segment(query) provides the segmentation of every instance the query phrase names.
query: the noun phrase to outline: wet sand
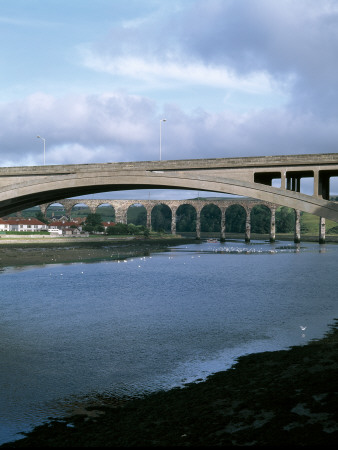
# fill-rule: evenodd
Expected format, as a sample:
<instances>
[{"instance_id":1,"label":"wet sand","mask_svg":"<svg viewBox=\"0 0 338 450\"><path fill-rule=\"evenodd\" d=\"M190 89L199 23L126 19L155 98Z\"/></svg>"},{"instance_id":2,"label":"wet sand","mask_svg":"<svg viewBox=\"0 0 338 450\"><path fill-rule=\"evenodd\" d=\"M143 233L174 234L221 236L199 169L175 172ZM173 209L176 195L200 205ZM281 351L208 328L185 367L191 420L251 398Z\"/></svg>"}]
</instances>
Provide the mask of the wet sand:
<instances>
[{"instance_id":1,"label":"wet sand","mask_svg":"<svg viewBox=\"0 0 338 450\"><path fill-rule=\"evenodd\" d=\"M115 260L135 256L145 256L150 254L150 252L165 251L168 247L193 242L191 238L153 238L149 239L139 238L130 238L120 239L103 237L105 238L77 238L35 239L15 239L10 240L0 239L0 268L17 266L55 264L60 263L85 262L90 262L104 260Z\"/></svg>"}]
</instances>

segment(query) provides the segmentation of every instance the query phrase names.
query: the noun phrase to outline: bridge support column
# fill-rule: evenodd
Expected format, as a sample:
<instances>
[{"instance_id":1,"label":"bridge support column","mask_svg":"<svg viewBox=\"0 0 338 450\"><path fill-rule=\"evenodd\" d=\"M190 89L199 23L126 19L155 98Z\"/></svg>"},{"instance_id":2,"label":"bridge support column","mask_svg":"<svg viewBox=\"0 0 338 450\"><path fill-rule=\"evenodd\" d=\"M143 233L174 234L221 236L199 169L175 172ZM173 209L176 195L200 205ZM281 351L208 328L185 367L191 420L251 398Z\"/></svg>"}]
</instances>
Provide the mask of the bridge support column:
<instances>
[{"instance_id":1,"label":"bridge support column","mask_svg":"<svg viewBox=\"0 0 338 450\"><path fill-rule=\"evenodd\" d=\"M65 215L70 218L71 217L72 207L65 207Z\"/></svg>"},{"instance_id":2,"label":"bridge support column","mask_svg":"<svg viewBox=\"0 0 338 450\"><path fill-rule=\"evenodd\" d=\"M200 220L201 212L200 210L196 210L196 239L200 240L201 236L201 222Z\"/></svg>"},{"instance_id":3,"label":"bridge support column","mask_svg":"<svg viewBox=\"0 0 338 450\"><path fill-rule=\"evenodd\" d=\"M177 207L172 207L171 210L172 214L171 227L171 233L172 235L176 235L176 215Z\"/></svg>"},{"instance_id":4,"label":"bridge support column","mask_svg":"<svg viewBox=\"0 0 338 450\"><path fill-rule=\"evenodd\" d=\"M320 244L324 244L325 243L326 233L326 222L325 218L321 217L320 216L319 229L319 242Z\"/></svg>"},{"instance_id":5,"label":"bridge support column","mask_svg":"<svg viewBox=\"0 0 338 450\"><path fill-rule=\"evenodd\" d=\"M147 219L146 223L146 227L151 231L151 214L152 208L150 207L146 207Z\"/></svg>"},{"instance_id":6,"label":"bridge support column","mask_svg":"<svg viewBox=\"0 0 338 450\"><path fill-rule=\"evenodd\" d=\"M121 208L116 208L115 211L115 219L116 223L120 223L127 224L127 209Z\"/></svg>"},{"instance_id":7,"label":"bridge support column","mask_svg":"<svg viewBox=\"0 0 338 450\"><path fill-rule=\"evenodd\" d=\"M318 171L314 171L314 188L313 195L316 197L320 196L319 195L319 175Z\"/></svg>"},{"instance_id":8,"label":"bridge support column","mask_svg":"<svg viewBox=\"0 0 338 450\"><path fill-rule=\"evenodd\" d=\"M300 212L299 210L295 210L295 225L294 242L296 243L300 243Z\"/></svg>"},{"instance_id":9,"label":"bridge support column","mask_svg":"<svg viewBox=\"0 0 338 450\"><path fill-rule=\"evenodd\" d=\"M46 214L47 208L48 205L46 204L42 204L44 205L39 205L41 211L44 217L47 218Z\"/></svg>"},{"instance_id":10,"label":"bridge support column","mask_svg":"<svg viewBox=\"0 0 338 450\"><path fill-rule=\"evenodd\" d=\"M250 210L247 210L246 213L246 217L245 234L245 242L248 243L250 242L251 236L251 214Z\"/></svg>"},{"instance_id":11,"label":"bridge support column","mask_svg":"<svg viewBox=\"0 0 338 450\"><path fill-rule=\"evenodd\" d=\"M221 210L221 230L220 241L223 242L225 241L225 231L226 217L225 219L226 208L220 208Z\"/></svg>"},{"instance_id":12,"label":"bridge support column","mask_svg":"<svg viewBox=\"0 0 338 450\"><path fill-rule=\"evenodd\" d=\"M286 187L286 174L287 173L283 172L281 174L281 189L284 189L285 191Z\"/></svg>"},{"instance_id":13,"label":"bridge support column","mask_svg":"<svg viewBox=\"0 0 338 450\"><path fill-rule=\"evenodd\" d=\"M271 209L271 213L270 230L270 241L271 243L275 242L276 234L276 222L275 218L276 208L274 207L272 208Z\"/></svg>"}]
</instances>

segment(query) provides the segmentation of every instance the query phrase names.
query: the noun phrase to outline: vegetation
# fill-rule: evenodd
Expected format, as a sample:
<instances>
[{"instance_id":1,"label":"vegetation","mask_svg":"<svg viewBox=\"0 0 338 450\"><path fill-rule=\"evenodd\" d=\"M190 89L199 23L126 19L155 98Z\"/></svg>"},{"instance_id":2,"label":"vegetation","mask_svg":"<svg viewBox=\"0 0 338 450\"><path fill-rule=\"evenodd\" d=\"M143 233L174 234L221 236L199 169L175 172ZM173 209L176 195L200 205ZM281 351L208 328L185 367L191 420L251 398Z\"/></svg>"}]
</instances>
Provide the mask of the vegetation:
<instances>
[{"instance_id":1,"label":"vegetation","mask_svg":"<svg viewBox=\"0 0 338 450\"><path fill-rule=\"evenodd\" d=\"M147 234L148 237L149 235L149 230L145 227L141 225L127 224L118 223L113 226L111 226L107 227L107 231L106 231L108 235L143 235Z\"/></svg>"},{"instance_id":2,"label":"vegetation","mask_svg":"<svg viewBox=\"0 0 338 450\"><path fill-rule=\"evenodd\" d=\"M49 232L46 230L42 230L40 231L6 231L2 233L5 233L7 235L33 235L31 234L38 235L49 235Z\"/></svg>"},{"instance_id":3,"label":"vegetation","mask_svg":"<svg viewBox=\"0 0 338 450\"><path fill-rule=\"evenodd\" d=\"M49 220L45 217L41 211L42 210L40 210L35 213L35 215L36 219L43 223L48 224L49 224Z\"/></svg>"},{"instance_id":4,"label":"vegetation","mask_svg":"<svg viewBox=\"0 0 338 450\"><path fill-rule=\"evenodd\" d=\"M92 213L88 214L85 222L83 228L83 230L91 233L92 232L104 232L105 230L102 224L102 219L100 215L100 214L95 213Z\"/></svg>"}]
</instances>

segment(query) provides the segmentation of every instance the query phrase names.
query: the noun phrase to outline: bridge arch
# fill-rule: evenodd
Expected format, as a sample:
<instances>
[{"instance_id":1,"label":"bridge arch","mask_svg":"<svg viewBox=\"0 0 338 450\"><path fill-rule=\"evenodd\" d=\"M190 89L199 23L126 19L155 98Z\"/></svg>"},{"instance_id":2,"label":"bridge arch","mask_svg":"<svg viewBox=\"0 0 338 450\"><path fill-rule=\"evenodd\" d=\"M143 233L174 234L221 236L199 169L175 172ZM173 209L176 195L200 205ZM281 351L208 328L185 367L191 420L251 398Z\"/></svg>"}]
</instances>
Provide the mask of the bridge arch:
<instances>
[{"instance_id":1,"label":"bridge arch","mask_svg":"<svg viewBox=\"0 0 338 450\"><path fill-rule=\"evenodd\" d=\"M78 214L87 216L87 215L91 213L95 213L95 208L90 205L85 201L79 200L71 206L69 207L67 216L74 218L74 217L78 217Z\"/></svg>"},{"instance_id":2,"label":"bridge arch","mask_svg":"<svg viewBox=\"0 0 338 450\"><path fill-rule=\"evenodd\" d=\"M179 232L185 231L188 229L189 232L197 232L197 211L195 206L189 201L185 201L183 204L179 205L176 211L176 230Z\"/></svg>"},{"instance_id":3,"label":"bridge arch","mask_svg":"<svg viewBox=\"0 0 338 450\"><path fill-rule=\"evenodd\" d=\"M243 205L234 202L227 207L225 213L225 228L227 232L234 232L245 233L245 227L247 215L248 214L247 209Z\"/></svg>"},{"instance_id":4,"label":"bridge arch","mask_svg":"<svg viewBox=\"0 0 338 450\"><path fill-rule=\"evenodd\" d=\"M148 219L147 221L149 215L147 211L147 207L141 202L143 201L138 201L140 202L130 204L127 209L127 224L141 225L146 227L148 223ZM140 208L137 212L135 209L135 208ZM138 212L137 213L137 215L132 213Z\"/></svg>"},{"instance_id":5,"label":"bridge arch","mask_svg":"<svg viewBox=\"0 0 338 450\"><path fill-rule=\"evenodd\" d=\"M108 201L103 201L97 204L95 208L95 212L101 216L104 222L108 221L112 222L116 222L116 216L115 209L112 203L107 200Z\"/></svg>"},{"instance_id":6,"label":"bridge arch","mask_svg":"<svg viewBox=\"0 0 338 450\"><path fill-rule=\"evenodd\" d=\"M67 215L67 209L65 205L61 202L51 202L47 205L46 206L44 212L43 209L40 205L40 209L47 218L47 214L51 213L51 218L55 217L55 215L59 216ZM51 207L55 208L53 209L57 208L57 210L55 211L51 211ZM49 208L49 213L48 211Z\"/></svg>"},{"instance_id":7,"label":"bridge arch","mask_svg":"<svg viewBox=\"0 0 338 450\"><path fill-rule=\"evenodd\" d=\"M266 234L270 232L271 222L271 209L266 205L255 204L251 209L250 214L251 228L251 232L261 234L261 233Z\"/></svg>"},{"instance_id":8,"label":"bridge arch","mask_svg":"<svg viewBox=\"0 0 338 450\"><path fill-rule=\"evenodd\" d=\"M163 172L144 170L135 171L131 170L115 171L113 177L109 165L94 165L85 172L75 170L68 173L65 168L63 174L55 174L54 166L52 176L33 176L16 180L12 177L1 179L2 186L0 192L0 214L4 215L43 203L55 201L65 196L70 197L80 196L101 192L137 189L190 189L200 191L219 192L253 198L288 207L338 221L338 205L318 196L311 196L285 189L277 188L264 184L240 180L189 172L179 172L171 171Z\"/></svg>"},{"instance_id":9,"label":"bridge arch","mask_svg":"<svg viewBox=\"0 0 338 450\"><path fill-rule=\"evenodd\" d=\"M221 230L222 212L219 206L212 202L208 202L201 208L200 213L200 220L201 232L220 232ZM207 218L209 218L209 225L207 229ZM210 224L210 218L212 222Z\"/></svg>"},{"instance_id":10,"label":"bridge arch","mask_svg":"<svg viewBox=\"0 0 338 450\"><path fill-rule=\"evenodd\" d=\"M162 230L166 232L170 232L171 230L172 219L173 213L171 207L165 202L160 202L154 205L151 209L150 216L151 214L151 229L155 231L160 231Z\"/></svg>"}]
</instances>

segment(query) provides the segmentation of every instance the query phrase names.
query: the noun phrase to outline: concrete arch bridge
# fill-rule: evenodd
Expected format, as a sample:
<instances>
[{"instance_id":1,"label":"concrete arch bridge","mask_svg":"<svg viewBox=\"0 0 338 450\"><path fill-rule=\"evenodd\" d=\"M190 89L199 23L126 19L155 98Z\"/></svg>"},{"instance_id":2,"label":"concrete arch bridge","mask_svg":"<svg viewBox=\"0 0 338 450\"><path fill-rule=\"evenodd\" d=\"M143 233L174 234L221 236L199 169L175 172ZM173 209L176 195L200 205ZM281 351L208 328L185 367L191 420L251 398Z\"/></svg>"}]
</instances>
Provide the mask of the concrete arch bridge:
<instances>
[{"instance_id":1,"label":"concrete arch bridge","mask_svg":"<svg viewBox=\"0 0 338 450\"><path fill-rule=\"evenodd\" d=\"M151 230L151 222L152 212L155 207L159 205L165 205L170 209L171 215L171 233L176 235L177 212L179 207L183 205L189 205L193 207L196 213L196 236L199 240L201 236L201 215L202 211L206 206L213 205L219 208L221 219L221 229L220 236L221 240L225 240L226 224L226 211L231 207L235 205L241 206L245 213L245 240L249 243L251 236L251 212L254 207L262 205L269 209L270 213L270 241L274 243L276 235L276 211L278 205L258 200L241 198L242 199L220 199L204 200L200 199L190 200L134 200L88 199L61 199L56 202L47 203L40 205L41 212L45 215L49 206L53 204L57 203L63 206L66 215L70 216L74 207L79 204L88 206L92 214L98 212L98 208L103 205L109 205L114 209L115 215L115 221L121 223L127 223L127 217L128 209L134 205L140 205L145 208L146 214L147 228ZM294 242L300 242L300 211L295 209L295 219ZM321 217L319 229L319 242L325 242L325 219Z\"/></svg>"},{"instance_id":2,"label":"concrete arch bridge","mask_svg":"<svg viewBox=\"0 0 338 450\"><path fill-rule=\"evenodd\" d=\"M338 205L330 200L330 178L338 176L338 153L321 154L268 156L254 157L205 159L89 164L34 166L0 168L0 217L23 209L64 198L68 198L102 192L138 189L184 189L223 193L251 198L293 208L298 211L303 211L338 222ZM310 196L301 192L301 182L302 178L311 178L313 182L313 192ZM280 183L280 187L272 186L276 179Z\"/></svg>"}]
</instances>

